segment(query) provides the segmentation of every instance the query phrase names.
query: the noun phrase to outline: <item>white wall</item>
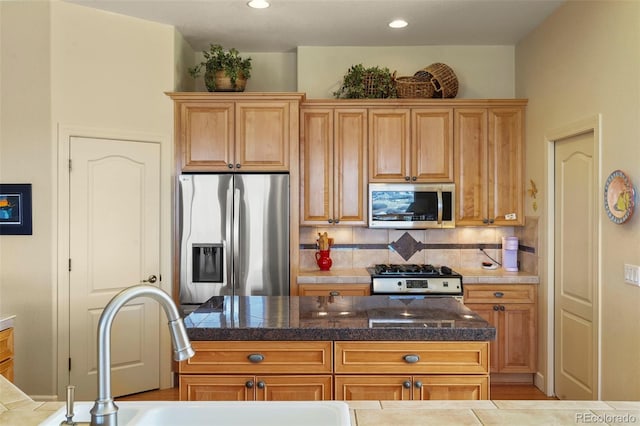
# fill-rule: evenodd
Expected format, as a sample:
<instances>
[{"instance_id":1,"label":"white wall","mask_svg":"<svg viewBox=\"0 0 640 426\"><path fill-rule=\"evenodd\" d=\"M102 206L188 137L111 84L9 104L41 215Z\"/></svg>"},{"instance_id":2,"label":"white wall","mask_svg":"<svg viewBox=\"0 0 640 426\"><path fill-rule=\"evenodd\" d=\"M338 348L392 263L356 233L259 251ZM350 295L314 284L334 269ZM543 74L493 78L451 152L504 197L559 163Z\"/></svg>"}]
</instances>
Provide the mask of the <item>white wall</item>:
<instances>
[{"instance_id":1,"label":"white wall","mask_svg":"<svg viewBox=\"0 0 640 426\"><path fill-rule=\"evenodd\" d=\"M532 178L537 184L539 211L533 211L531 199L527 198L526 215L540 216L540 237L545 239L547 230L545 196L547 169L545 133L582 119L602 113L601 183L614 169L623 169L637 185L640 181L640 53L640 2L595 1L591 2L567 2L540 26L516 46L516 96L529 99L527 111L526 183ZM608 400L640 400L640 288L624 284L623 263L640 265L640 219L637 213L624 225L616 225L609 221L602 206L598 212L602 235L600 249L602 261L601 302L602 366L602 398ZM545 307L550 289L545 279L548 267L545 256L541 254L540 329L546 329L548 312ZM541 334L539 351L540 371L546 375L548 370L546 336ZM602 201L602 186L596 196Z\"/></svg>"},{"instance_id":2,"label":"white wall","mask_svg":"<svg viewBox=\"0 0 640 426\"><path fill-rule=\"evenodd\" d=\"M297 49L298 62L297 71L299 92L306 92L308 98L334 98L333 93L340 87L344 75L351 66L361 63L366 67L378 66L382 68L386 67L392 72L397 71L397 76L409 76L435 62L445 63L453 69L459 82L458 98L513 98L515 91L514 60L514 46L434 46L378 47L345 46L341 47L320 47L302 46Z\"/></svg>"},{"instance_id":3,"label":"white wall","mask_svg":"<svg viewBox=\"0 0 640 426\"><path fill-rule=\"evenodd\" d=\"M191 64L193 53L172 27L62 2L0 2L2 41L2 106L1 113L0 178L2 182L31 182L33 186L34 236L0 237L0 312L16 314L16 384L29 394L46 398L56 394L56 388L66 383L56 383L57 368L67 361L57 361L57 268L57 201L58 127L94 129L103 133L155 135L161 142L162 179L161 258L163 277L171 277L170 222L173 161L173 103L164 93L184 84L176 71ZM167 279L164 287L172 287ZM166 362L171 361L167 350Z\"/></svg>"}]
</instances>

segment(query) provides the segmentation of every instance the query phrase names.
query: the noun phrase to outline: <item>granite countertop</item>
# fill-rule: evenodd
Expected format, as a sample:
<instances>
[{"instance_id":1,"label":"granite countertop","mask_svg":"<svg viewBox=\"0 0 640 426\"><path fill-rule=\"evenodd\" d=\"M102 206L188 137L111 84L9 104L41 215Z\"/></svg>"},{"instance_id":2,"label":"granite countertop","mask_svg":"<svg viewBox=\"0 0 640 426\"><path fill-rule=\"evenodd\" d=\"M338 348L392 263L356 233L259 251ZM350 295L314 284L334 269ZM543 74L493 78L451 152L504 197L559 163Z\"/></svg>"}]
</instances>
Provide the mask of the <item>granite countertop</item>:
<instances>
[{"instance_id":1,"label":"granite countertop","mask_svg":"<svg viewBox=\"0 0 640 426\"><path fill-rule=\"evenodd\" d=\"M452 268L463 276L463 284L480 284L484 283L499 284L539 284L539 278L537 274L523 271L513 272L506 271L501 268L493 270L488 270L480 268ZM328 271L312 270L302 270L298 272L297 284L312 284L329 283L333 284L348 283L371 283L371 278L369 272L364 268L357 268L353 269L333 269Z\"/></svg>"},{"instance_id":2,"label":"granite countertop","mask_svg":"<svg viewBox=\"0 0 640 426\"><path fill-rule=\"evenodd\" d=\"M13 328L14 326L14 320L16 316L14 315L8 315L0 314L0 331L2 331L9 328Z\"/></svg>"},{"instance_id":3,"label":"granite countertop","mask_svg":"<svg viewBox=\"0 0 640 426\"><path fill-rule=\"evenodd\" d=\"M395 341L418 340L449 341L483 341L495 339L495 328L478 315L452 297L396 296L269 296L225 296L213 297L184 319L189 338L193 340L381 340Z\"/></svg>"}]
</instances>

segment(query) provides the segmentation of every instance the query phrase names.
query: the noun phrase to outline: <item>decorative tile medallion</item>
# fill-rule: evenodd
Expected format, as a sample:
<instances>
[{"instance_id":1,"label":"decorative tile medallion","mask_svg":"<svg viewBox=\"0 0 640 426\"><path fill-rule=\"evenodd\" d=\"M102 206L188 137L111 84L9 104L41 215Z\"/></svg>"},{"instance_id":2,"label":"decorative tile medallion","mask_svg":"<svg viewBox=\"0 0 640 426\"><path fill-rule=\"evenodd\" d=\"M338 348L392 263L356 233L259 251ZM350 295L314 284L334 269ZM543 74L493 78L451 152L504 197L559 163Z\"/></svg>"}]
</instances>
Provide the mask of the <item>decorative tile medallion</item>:
<instances>
[{"instance_id":1,"label":"decorative tile medallion","mask_svg":"<svg viewBox=\"0 0 640 426\"><path fill-rule=\"evenodd\" d=\"M409 260L414 254L423 249L423 244L417 241L406 231L399 239L392 243L388 245L405 260Z\"/></svg>"}]
</instances>

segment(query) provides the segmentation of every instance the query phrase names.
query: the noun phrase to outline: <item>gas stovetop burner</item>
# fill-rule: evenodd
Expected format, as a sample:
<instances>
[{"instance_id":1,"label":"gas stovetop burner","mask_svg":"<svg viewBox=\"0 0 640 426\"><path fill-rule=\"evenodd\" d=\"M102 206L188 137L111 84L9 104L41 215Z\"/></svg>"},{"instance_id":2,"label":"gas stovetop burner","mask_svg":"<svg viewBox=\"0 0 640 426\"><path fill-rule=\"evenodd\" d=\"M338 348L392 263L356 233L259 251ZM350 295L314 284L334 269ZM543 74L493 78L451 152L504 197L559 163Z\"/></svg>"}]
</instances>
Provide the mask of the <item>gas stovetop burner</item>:
<instances>
[{"instance_id":1,"label":"gas stovetop burner","mask_svg":"<svg viewBox=\"0 0 640 426\"><path fill-rule=\"evenodd\" d=\"M430 264L425 264L421 265L415 264L378 264L373 267L376 275L416 275L429 276L450 275L453 271L446 266L443 266L438 269Z\"/></svg>"}]
</instances>

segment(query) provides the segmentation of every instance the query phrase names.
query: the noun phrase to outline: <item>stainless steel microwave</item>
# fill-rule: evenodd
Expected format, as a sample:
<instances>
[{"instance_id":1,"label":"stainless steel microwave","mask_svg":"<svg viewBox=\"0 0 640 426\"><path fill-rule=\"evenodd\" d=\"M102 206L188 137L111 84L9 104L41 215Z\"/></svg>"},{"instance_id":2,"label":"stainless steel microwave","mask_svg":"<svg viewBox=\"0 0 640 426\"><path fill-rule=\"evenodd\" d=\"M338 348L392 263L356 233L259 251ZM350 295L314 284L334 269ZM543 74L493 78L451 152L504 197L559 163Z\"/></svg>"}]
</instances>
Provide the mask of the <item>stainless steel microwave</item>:
<instances>
[{"instance_id":1,"label":"stainless steel microwave","mask_svg":"<svg viewBox=\"0 0 640 426\"><path fill-rule=\"evenodd\" d=\"M398 184L370 183L368 191L369 228L415 229L438 228L455 228L455 184L451 183L435 184Z\"/></svg>"}]
</instances>

